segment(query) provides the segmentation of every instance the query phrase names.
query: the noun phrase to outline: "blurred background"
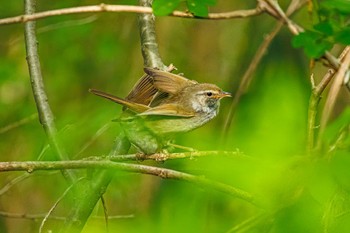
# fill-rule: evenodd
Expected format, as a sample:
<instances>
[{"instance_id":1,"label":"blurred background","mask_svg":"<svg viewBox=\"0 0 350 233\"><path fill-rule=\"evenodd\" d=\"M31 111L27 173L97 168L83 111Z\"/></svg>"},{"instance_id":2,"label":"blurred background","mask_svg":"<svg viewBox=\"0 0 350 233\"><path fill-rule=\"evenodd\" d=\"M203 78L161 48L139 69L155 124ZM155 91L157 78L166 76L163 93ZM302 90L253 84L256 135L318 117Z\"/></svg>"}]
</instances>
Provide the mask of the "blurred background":
<instances>
[{"instance_id":1,"label":"blurred background","mask_svg":"<svg viewBox=\"0 0 350 233\"><path fill-rule=\"evenodd\" d=\"M311 170L306 163L296 163L298 156L302 157L305 149L308 98L310 94L309 62L302 51L291 47L291 33L284 27L272 43L253 76L250 88L242 97L236 109L230 128L224 128L232 99L223 99L218 117L200 129L177 137L175 143L201 150L238 150L258 160L213 156L188 160L177 160L161 163L144 161L139 163L169 168L199 175L243 189L257 196L276 213L272 226L270 217L266 215L257 220L259 224L248 232L321 232L325 207L337 188L336 184L327 166L322 163ZM77 159L108 154L120 129L119 124L110 122L122 112L120 106L90 94L87 89L96 88L124 98L143 73L143 61L140 49L137 15L133 13L103 13L70 15L47 18L37 21L37 33L41 65L45 86L62 142L71 159ZM182 181L166 180L145 175L117 172L105 195L109 215L115 217L109 221L110 232L227 232L238 224L261 213L260 209L246 202L216 191L204 189ZM161 17L155 20L160 53L165 64L173 63L188 78L216 84L226 91L236 93L241 80L259 46L277 22L274 18L265 14L248 18L216 21ZM23 24L0 25L0 161L50 160L54 158L36 114L36 109L30 84L25 52ZM36 172L28 176L22 172L0 173L0 211L30 215L47 213L68 186L59 172ZM37 232L41 219L0 217L0 232ZM38 1L37 11L96 4L101 1L82 0L78 1ZM209 11L216 12L255 8L256 1L220 1ZM103 209L99 204L86 225L84 232L105 232ZM23 14L23 1L4 1L0 6L0 19ZM310 26L305 6L292 18L304 27ZM317 64L313 71L316 81L324 75L326 69ZM106 1L105 4L120 4L137 5L137 1ZM64 217L66 213L64 204L58 206L55 215ZM279 1L285 10L290 1ZM63 220L48 220L54 224L61 224ZM19 122L26 122L14 128L8 127ZM346 102L337 107L340 113ZM314 184L306 192L305 187L310 183Z\"/></svg>"}]
</instances>

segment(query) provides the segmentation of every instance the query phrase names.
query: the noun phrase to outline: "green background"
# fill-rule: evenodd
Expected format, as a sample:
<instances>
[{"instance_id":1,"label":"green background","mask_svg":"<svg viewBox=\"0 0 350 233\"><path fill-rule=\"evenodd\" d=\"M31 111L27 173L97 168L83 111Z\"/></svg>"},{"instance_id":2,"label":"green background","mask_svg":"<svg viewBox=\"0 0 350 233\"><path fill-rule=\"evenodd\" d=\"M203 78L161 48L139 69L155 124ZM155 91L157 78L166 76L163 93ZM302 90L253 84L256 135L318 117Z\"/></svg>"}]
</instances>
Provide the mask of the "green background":
<instances>
[{"instance_id":1,"label":"green background","mask_svg":"<svg viewBox=\"0 0 350 233\"><path fill-rule=\"evenodd\" d=\"M105 195L109 215L124 218L109 220L109 232L227 232L236 225L254 216L259 216L256 224L250 232L322 232L324 225L328 223L330 232L342 232L349 227L349 213L333 218L343 208L348 211L348 173L344 164L349 164L348 151L340 152L339 159L331 163L323 161L312 163L304 161L308 100L310 93L309 62L301 50L291 47L292 34L284 27L269 48L253 76L250 88L241 98L227 135L224 137L225 124L232 99L223 99L219 116L206 125L192 132L178 136L175 143L201 150L238 150L257 160L217 156L173 161L139 163L169 168L199 175L243 189L260 198L267 208L267 214L259 215L262 210L246 202L216 191L204 189L182 181L166 180L145 175L117 172ZM102 13L58 16L37 21L39 52L45 86L62 142L71 159L108 154L120 129L117 123L109 123L122 112L120 106L90 94L87 89L95 88L123 97L127 95L133 85L143 75L143 61L140 48L137 13ZM188 78L216 84L226 91L236 93L241 79L263 39L278 21L267 14L248 18L217 21L168 17L158 17L155 22L160 53L165 64L173 63ZM36 113L36 108L30 84L25 52L23 24L0 25L0 129ZM0 210L15 213L35 214L46 213L68 186L59 172L36 172L0 196ZM54 160L53 152L47 147L46 136L37 118L33 117L25 124L0 134L0 151L1 161L16 161L37 160L40 154L42 160ZM2 232L36 232L41 221L0 217L0 228ZM38 1L37 11L42 11L84 5L100 4L100 1ZM216 12L254 8L255 1L220 1L209 11ZM95 216L103 216L103 207L98 204L83 232L105 232L104 219ZM23 1L4 1L0 6L0 19L23 14ZM304 27L311 26L305 7L296 14L294 19ZM0 173L0 184L4 185L24 172ZM342 93L340 104L336 106L335 113L339 113L348 103L348 93ZM61 203L54 212L56 216L65 216L69 203ZM318 64L313 70L317 83L327 69ZM107 4L122 4L137 5L137 1L103 1ZM330 201L342 200L334 211L328 209ZM111 126L100 135L101 128L108 122ZM49 224L62 224L62 221L49 220ZM289 1L280 1L284 8Z\"/></svg>"}]
</instances>

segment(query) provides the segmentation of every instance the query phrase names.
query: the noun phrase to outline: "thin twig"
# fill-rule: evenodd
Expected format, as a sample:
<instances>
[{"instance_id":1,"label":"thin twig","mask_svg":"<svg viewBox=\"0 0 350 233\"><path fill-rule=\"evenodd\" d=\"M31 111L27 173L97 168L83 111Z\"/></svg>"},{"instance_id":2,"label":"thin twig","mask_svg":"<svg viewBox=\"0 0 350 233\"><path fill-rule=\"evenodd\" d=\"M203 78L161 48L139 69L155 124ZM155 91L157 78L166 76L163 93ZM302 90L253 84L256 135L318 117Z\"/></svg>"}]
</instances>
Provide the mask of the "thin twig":
<instances>
[{"instance_id":1,"label":"thin twig","mask_svg":"<svg viewBox=\"0 0 350 233\"><path fill-rule=\"evenodd\" d=\"M152 7L146 6L120 5L113 5L105 4L101 3L100 5L96 5L76 7L45 11L32 14L28 14L11 17L0 19L0 25L18 23L22 23L54 16L66 15L71 14L91 13L106 12L117 12L140 13L149 14L153 13ZM254 9L232 11L219 13L209 13L208 17L204 17L198 18L191 14L186 12L174 11L170 16L185 18L210 19L214 20L229 19L249 17L258 15L262 13L262 8L258 7Z\"/></svg>"},{"instance_id":2,"label":"thin twig","mask_svg":"<svg viewBox=\"0 0 350 233\"><path fill-rule=\"evenodd\" d=\"M191 18L202 19L215 20L234 19L239 18L243 18L260 15L264 12L261 7L257 6L257 7L253 9L241 10L232 11L219 13L209 13L207 17L197 17L192 14L187 12L175 11L169 16L172 16L184 18Z\"/></svg>"},{"instance_id":3,"label":"thin twig","mask_svg":"<svg viewBox=\"0 0 350 233\"><path fill-rule=\"evenodd\" d=\"M159 153L148 155L140 153L138 154L115 155L101 156L93 156L82 159L86 161L90 160L94 161L107 160L118 162L129 161L139 161L148 160L163 161L175 159L192 159L200 157L213 156L240 158L252 160L257 160L249 156L245 155L241 152L237 150L238 151L195 151L191 152L173 153Z\"/></svg>"},{"instance_id":4,"label":"thin twig","mask_svg":"<svg viewBox=\"0 0 350 233\"><path fill-rule=\"evenodd\" d=\"M250 232L254 230L252 229L257 229L259 224L263 224L265 225L269 223L272 225L273 219L272 215L270 214L264 213L260 213L247 219L228 230L226 233L239 233Z\"/></svg>"},{"instance_id":5,"label":"thin twig","mask_svg":"<svg viewBox=\"0 0 350 233\"><path fill-rule=\"evenodd\" d=\"M238 89L231 103L229 112L226 118L225 125L224 123L223 137L221 138L227 138L227 136L229 132L233 117L237 108L237 104L238 104L240 100L242 95L246 93L249 87L255 71L258 65L265 54L269 46L282 27L284 23L278 22L271 32L266 36L265 36L264 40L256 52L248 68L244 74L241 81Z\"/></svg>"},{"instance_id":6,"label":"thin twig","mask_svg":"<svg viewBox=\"0 0 350 233\"><path fill-rule=\"evenodd\" d=\"M52 212L53 212L58 205L68 193L73 187L74 187L75 183L72 183L58 199L50 209L46 215L43 219L40 225L39 229L39 233L43 232L43 229L46 222L50 217ZM82 177L75 181L76 182L78 182L85 178L83 177Z\"/></svg>"},{"instance_id":7,"label":"thin twig","mask_svg":"<svg viewBox=\"0 0 350 233\"><path fill-rule=\"evenodd\" d=\"M239 198L255 205L260 206L260 205L253 195L247 192L222 183L210 180L203 177L189 174L169 169L150 166L137 164L132 164L107 161L96 161L74 160L69 161L40 161L12 162L0 162L0 171L26 171L30 173L39 170L50 170L73 169L87 169L91 168L98 169L112 169L126 172L146 174L157 176L166 179L170 179L181 180L196 184L204 188L214 189L228 194L234 197Z\"/></svg>"},{"instance_id":8,"label":"thin twig","mask_svg":"<svg viewBox=\"0 0 350 233\"><path fill-rule=\"evenodd\" d=\"M293 35L298 35L299 33L304 31L304 29L300 26L290 19L288 17L288 9L286 14L285 15L279 4L277 0L258 0L258 2L260 6L263 10L264 11L268 13L275 18L283 21L288 27L290 31ZM328 51L326 51L321 58L325 61L326 61L327 65L333 69L338 70L340 65L338 60ZM306 4L308 0L293 0L290 5L291 6L296 7L296 10L297 9Z\"/></svg>"},{"instance_id":9,"label":"thin twig","mask_svg":"<svg viewBox=\"0 0 350 233\"><path fill-rule=\"evenodd\" d=\"M336 73L326 101L325 106L322 113L322 116L320 124L320 128L317 145L320 146L325 128L329 120L335 104L336 98L337 98L342 85L343 85L345 75L349 68L350 64L350 46L349 46L343 51L347 51L341 63L339 68Z\"/></svg>"},{"instance_id":10,"label":"thin twig","mask_svg":"<svg viewBox=\"0 0 350 233\"><path fill-rule=\"evenodd\" d=\"M249 87L255 71L258 65L261 61L271 43L281 29L283 25L284 21L279 21L275 26L271 32L266 36L258 49L255 54L252 60L241 81L238 89L231 104L229 112L224 125L223 135L222 137L223 139L227 138L227 137L232 121L234 115L238 104L242 95L246 93ZM302 6L301 4L295 4L292 2L289 7L286 14L288 16L292 14Z\"/></svg>"},{"instance_id":11,"label":"thin twig","mask_svg":"<svg viewBox=\"0 0 350 233\"><path fill-rule=\"evenodd\" d=\"M37 119L38 115L39 114L35 113L31 115L20 120L7 125L1 128L0 129L0 134L6 133L7 132L11 130L21 126L28 123L33 120Z\"/></svg>"},{"instance_id":12,"label":"thin twig","mask_svg":"<svg viewBox=\"0 0 350 233\"><path fill-rule=\"evenodd\" d=\"M299 34L303 29L288 18L288 16L281 8L277 0L258 0L258 2L260 6L263 10L286 24L291 32L295 35ZM298 9L299 6L295 4L292 4L296 1L300 1L299 0L295 0L289 5Z\"/></svg>"},{"instance_id":13,"label":"thin twig","mask_svg":"<svg viewBox=\"0 0 350 233\"><path fill-rule=\"evenodd\" d=\"M108 215L108 211L106 203L103 195L102 194L100 199L103 207L104 214L104 218L106 227L106 233L110 232L109 231L109 226Z\"/></svg>"},{"instance_id":14,"label":"thin twig","mask_svg":"<svg viewBox=\"0 0 350 233\"><path fill-rule=\"evenodd\" d=\"M59 160L67 160L68 157L62 147L61 147L57 137L56 136L57 132L54 121L54 117L49 104L47 96L45 91L44 84L41 72L39 57L37 49L36 28L36 21L25 22L25 41L27 57L27 61L29 70L33 93L34 97L37 107L39 119L49 140L49 144L55 152L56 156ZM35 12L35 0L25 0L25 12L28 16ZM72 183L75 178L73 173L69 171L62 171L62 172L66 179Z\"/></svg>"},{"instance_id":15,"label":"thin twig","mask_svg":"<svg viewBox=\"0 0 350 233\"><path fill-rule=\"evenodd\" d=\"M313 75L311 77L311 81L312 89L309 101L308 112L307 134L307 153L309 156L312 152L314 148L315 132L316 127L317 129L316 123L317 107L321 99L321 96L323 92L333 77L334 73L334 69L329 69L326 74L318 85L316 87L314 82Z\"/></svg>"},{"instance_id":16,"label":"thin twig","mask_svg":"<svg viewBox=\"0 0 350 233\"><path fill-rule=\"evenodd\" d=\"M46 217L48 213L36 214L18 213L14 213L2 211L0 211L0 216L6 218L24 219L38 221L36 220L40 220ZM107 216L109 220L120 219L130 218L134 218L134 215L132 214L128 215L123 215ZM48 219L64 221L66 220L66 217L60 216L51 215L47 217L49 218ZM105 216L92 216L92 218L100 219L103 218L104 220Z\"/></svg>"},{"instance_id":17,"label":"thin twig","mask_svg":"<svg viewBox=\"0 0 350 233\"><path fill-rule=\"evenodd\" d=\"M325 89L334 77L335 71L338 68L332 68L327 71L327 72L322 79L318 85L316 87L312 76L311 82L312 86L312 90L309 101L308 114L307 138L307 154L311 156L313 149L314 151L315 129L317 128L316 123L317 107L320 101L322 95ZM343 51L339 57L339 59L335 59L341 61L343 60L345 55L350 49L349 45ZM317 142L319 148L321 140L321 139L323 132L322 126L319 132Z\"/></svg>"},{"instance_id":18,"label":"thin twig","mask_svg":"<svg viewBox=\"0 0 350 233\"><path fill-rule=\"evenodd\" d=\"M31 175L32 174L25 173L21 175L17 177L16 177L10 181L3 187L0 190L0 196L4 194L9 191L12 187L18 183L23 181L30 177Z\"/></svg>"},{"instance_id":19,"label":"thin twig","mask_svg":"<svg viewBox=\"0 0 350 233\"><path fill-rule=\"evenodd\" d=\"M90 138L90 140L85 143L82 147L79 152L74 155L73 158L77 158L88 148L96 141L98 137L99 137L111 127L111 122L108 122L97 130L95 134Z\"/></svg>"}]
</instances>

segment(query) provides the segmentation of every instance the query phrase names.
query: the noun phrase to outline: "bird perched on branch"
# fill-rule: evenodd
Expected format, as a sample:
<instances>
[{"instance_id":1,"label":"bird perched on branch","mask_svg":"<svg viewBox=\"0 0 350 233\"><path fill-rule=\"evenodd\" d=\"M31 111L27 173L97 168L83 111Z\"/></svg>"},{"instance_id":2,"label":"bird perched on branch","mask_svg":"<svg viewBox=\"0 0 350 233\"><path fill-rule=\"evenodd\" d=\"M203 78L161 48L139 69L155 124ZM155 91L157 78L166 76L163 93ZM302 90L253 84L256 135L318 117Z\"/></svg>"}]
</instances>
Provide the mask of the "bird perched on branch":
<instances>
[{"instance_id":1,"label":"bird perched on branch","mask_svg":"<svg viewBox=\"0 0 350 233\"><path fill-rule=\"evenodd\" d=\"M162 151L173 135L179 133L187 132L197 128L203 125L212 119L218 114L220 101L223 97L231 97L230 93L222 91L219 87L213 84L205 83L200 83L172 73L150 68L144 68L146 74L139 80L125 99L94 89L88 90L94 94L106 98L123 106L124 112L118 121L119 121L129 141L141 151L146 154L151 154Z\"/></svg>"}]
</instances>

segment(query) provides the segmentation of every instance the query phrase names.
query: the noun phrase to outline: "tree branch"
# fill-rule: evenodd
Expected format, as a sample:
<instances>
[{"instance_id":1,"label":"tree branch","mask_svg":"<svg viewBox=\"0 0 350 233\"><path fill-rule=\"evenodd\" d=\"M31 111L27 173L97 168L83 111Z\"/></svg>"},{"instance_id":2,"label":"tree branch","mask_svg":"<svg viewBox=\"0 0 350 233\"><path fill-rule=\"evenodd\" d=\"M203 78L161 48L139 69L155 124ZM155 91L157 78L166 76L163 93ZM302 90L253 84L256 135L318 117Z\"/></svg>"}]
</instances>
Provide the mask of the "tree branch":
<instances>
[{"instance_id":1,"label":"tree branch","mask_svg":"<svg viewBox=\"0 0 350 233\"><path fill-rule=\"evenodd\" d=\"M132 164L107 161L97 161L75 160L71 160L69 161L45 161L7 162L0 162L0 171L4 172L7 171L26 171L30 173L39 170L51 170L74 169L104 169L117 170L134 173L138 173L151 175L166 179L182 180L191 183L193 183L204 188L214 189L228 194L234 197L244 200L257 206L261 205L253 196L253 195L247 192L222 183L213 181L200 176L197 176L181 172L169 169L150 166L137 164Z\"/></svg>"},{"instance_id":2,"label":"tree branch","mask_svg":"<svg viewBox=\"0 0 350 233\"><path fill-rule=\"evenodd\" d=\"M45 90L42 76L37 46L37 42L35 30L36 30L36 22L26 22L25 25L25 41L27 57L26 56L29 70L31 83L34 97L36 104L40 121L49 140L49 143L56 155L57 159L62 160L68 160L68 156L66 154L64 150L60 145L57 136L56 137L57 132L54 121L54 117L51 110ZM25 0L25 13L28 15L35 13L35 0ZM75 179L73 172L63 170L62 172L66 179L72 183Z\"/></svg>"},{"instance_id":3,"label":"tree branch","mask_svg":"<svg viewBox=\"0 0 350 233\"><path fill-rule=\"evenodd\" d=\"M324 131L329 120L335 104L337 98L340 90L344 82L344 78L350 66L350 46L347 46L344 50L340 58L341 62L339 69L337 71L334 76L333 81L331 86L324 106L320 123L320 129L318 137L317 146L319 147L321 143L323 137Z\"/></svg>"},{"instance_id":4,"label":"tree branch","mask_svg":"<svg viewBox=\"0 0 350 233\"><path fill-rule=\"evenodd\" d=\"M244 74L239 86L238 90L235 95L231 103L229 112L225 122L222 137L223 139L227 138L228 133L238 104L242 95L246 93L249 87L255 71L273 40L277 35L281 29L284 23L281 18L280 21L276 23L275 27L272 30L268 35L264 37L264 40L259 47L254 56L248 68ZM289 6L285 17L292 15L296 11L303 5L299 4L293 4L293 1ZM264 8L263 5L264 1L260 1L260 8Z\"/></svg>"},{"instance_id":5,"label":"tree branch","mask_svg":"<svg viewBox=\"0 0 350 233\"><path fill-rule=\"evenodd\" d=\"M96 5L76 7L45 11L32 14L28 14L11 17L0 19L0 25L28 22L49 17L56 16L71 14L91 13L112 12L119 12L140 13L149 14L153 13L152 7L146 6L119 5L110 5L101 3L100 5ZM259 7L253 9L232 11L219 13L209 13L208 17L203 17L199 18L194 16L190 13L178 11L174 11L170 16L185 18L210 19L215 20L228 19L241 18L259 15L263 12L261 8Z\"/></svg>"},{"instance_id":6,"label":"tree branch","mask_svg":"<svg viewBox=\"0 0 350 233\"><path fill-rule=\"evenodd\" d=\"M153 14L146 14L144 13L139 15L139 31L141 43L141 49L144 60L144 66L147 67L158 68L162 70L167 70L167 68L162 61L159 53L157 39L156 41L155 22L155 18ZM144 7L151 7L152 3L152 0L139 0L139 4Z\"/></svg>"},{"instance_id":7,"label":"tree branch","mask_svg":"<svg viewBox=\"0 0 350 233\"><path fill-rule=\"evenodd\" d=\"M93 161L108 160L117 162L130 161L140 161L149 160L162 161L177 159L193 159L198 157L213 156L223 156L235 158L240 158L252 160L256 160L249 156L245 155L239 151L192 151L194 152L171 153L167 154L163 153L158 153L150 155L146 155L141 153L139 154L112 155L104 156L93 156L82 159L86 161L92 160Z\"/></svg>"},{"instance_id":8,"label":"tree branch","mask_svg":"<svg viewBox=\"0 0 350 233\"><path fill-rule=\"evenodd\" d=\"M308 114L307 138L307 153L310 155L314 149L314 145L316 124L317 107L321 98L321 96L326 88L333 78L335 73L336 73L336 69L330 68L320 82L316 87L314 83L313 77L311 77L312 90L309 101ZM330 117L322 113L321 125L319 133L317 138L317 147L320 147L321 140L323 133L324 127L328 120L324 119L326 117ZM348 45L339 57L339 60L342 61L345 55L349 52L350 48ZM340 88L340 84L341 80L338 80L338 85L337 89ZM327 99L328 104L330 104L329 100ZM332 95L337 95L337 92ZM331 107L326 104L325 106ZM339 77L339 75L336 76ZM333 91L334 93L334 88Z\"/></svg>"},{"instance_id":9,"label":"tree branch","mask_svg":"<svg viewBox=\"0 0 350 233\"><path fill-rule=\"evenodd\" d=\"M34 220L36 221L41 220L47 216L47 213L36 214L18 213L14 213L10 212L0 211L0 215L1 217L10 218L21 219ZM119 219L132 218L135 216L131 214L129 215L122 215L108 216L108 218L109 220L114 219ZM47 217L50 219L64 221L66 220L66 217L62 216L49 215L51 216ZM100 219L105 218L105 216L91 216L94 218Z\"/></svg>"}]
</instances>

